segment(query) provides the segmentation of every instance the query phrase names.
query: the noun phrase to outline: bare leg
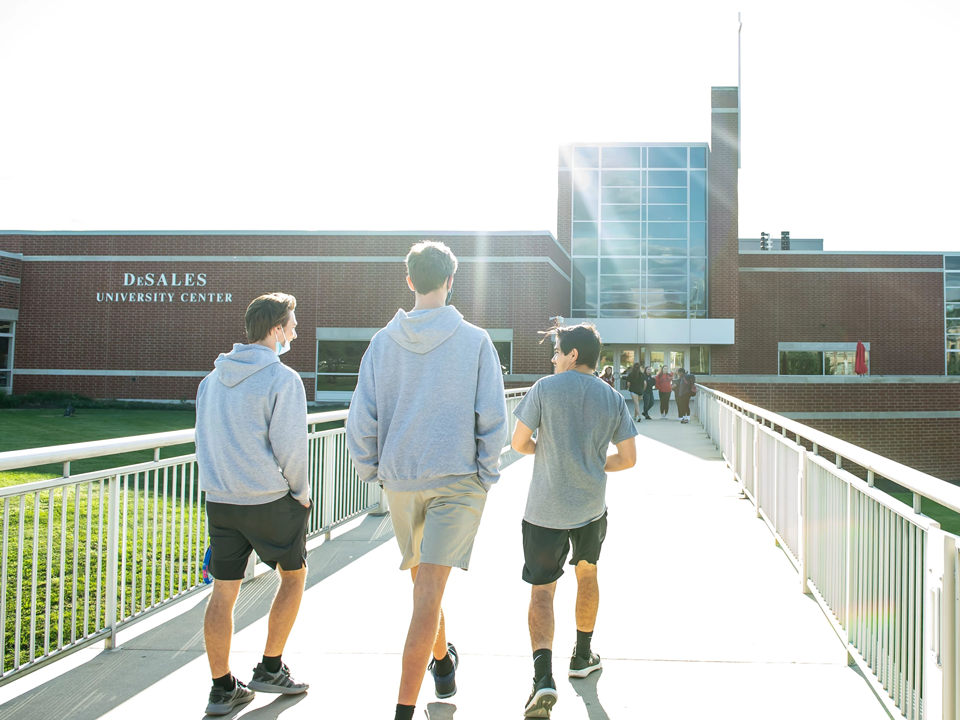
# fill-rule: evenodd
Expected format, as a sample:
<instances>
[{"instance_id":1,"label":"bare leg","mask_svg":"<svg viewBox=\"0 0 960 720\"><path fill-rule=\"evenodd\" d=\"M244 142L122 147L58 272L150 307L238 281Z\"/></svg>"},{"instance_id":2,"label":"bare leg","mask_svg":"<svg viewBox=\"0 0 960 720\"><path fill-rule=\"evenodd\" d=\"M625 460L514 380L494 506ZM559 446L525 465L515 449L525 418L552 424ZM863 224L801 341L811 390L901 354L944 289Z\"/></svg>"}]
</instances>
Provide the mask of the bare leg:
<instances>
[{"instance_id":1,"label":"bare leg","mask_svg":"<svg viewBox=\"0 0 960 720\"><path fill-rule=\"evenodd\" d=\"M223 677L230 672L229 657L233 631L233 609L238 596L241 584L240 580L231 581L215 580L213 589L206 608L204 618L204 639L212 678Z\"/></svg>"},{"instance_id":2,"label":"bare leg","mask_svg":"<svg viewBox=\"0 0 960 720\"><path fill-rule=\"evenodd\" d=\"M447 653L445 629L445 621L443 612L441 607L439 615L439 622L436 641L433 648L433 657L437 660L441 660L445 657ZM414 566L411 570L412 581L416 582L418 566Z\"/></svg>"},{"instance_id":3,"label":"bare leg","mask_svg":"<svg viewBox=\"0 0 960 720\"><path fill-rule=\"evenodd\" d=\"M597 578L597 566L588 563L583 559L576 565L576 572L578 583L578 589L576 605L576 621L577 629L582 632L590 632L594 630L599 604L599 590Z\"/></svg>"},{"instance_id":4,"label":"bare leg","mask_svg":"<svg viewBox=\"0 0 960 720\"><path fill-rule=\"evenodd\" d=\"M302 599L307 571L306 567L293 571L285 571L278 567L281 582L277 594L272 602L268 623L268 634L264 652L264 656L273 657L281 655L298 614L299 607Z\"/></svg>"},{"instance_id":5,"label":"bare leg","mask_svg":"<svg viewBox=\"0 0 960 720\"><path fill-rule=\"evenodd\" d=\"M403 657L403 666L398 703L405 705L415 705L426 670L431 649L436 646L439 627L440 608L442 597L451 567L421 563L414 586L414 609L405 645Z\"/></svg>"},{"instance_id":6,"label":"bare leg","mask_svg":"<svg viewBox=\"0 0 960 720\"><path fill-rule=\"evenodd\" d=\"M554 598L556 587L556 582L546 585L532 585L531 598L528 614L528 621L531 639L532 650L547 649L552 650L552 644L555 626L554 615Z\"/></svg>"}]
</instances>

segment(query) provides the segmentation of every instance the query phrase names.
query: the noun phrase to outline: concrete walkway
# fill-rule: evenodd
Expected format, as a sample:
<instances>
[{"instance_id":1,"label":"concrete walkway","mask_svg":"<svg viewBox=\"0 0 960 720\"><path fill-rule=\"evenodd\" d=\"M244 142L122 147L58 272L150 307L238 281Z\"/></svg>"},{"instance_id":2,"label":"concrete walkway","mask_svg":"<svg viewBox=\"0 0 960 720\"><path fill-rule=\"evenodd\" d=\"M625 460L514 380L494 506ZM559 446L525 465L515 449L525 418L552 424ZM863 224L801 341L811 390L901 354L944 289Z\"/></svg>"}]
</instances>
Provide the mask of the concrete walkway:
<instances>
[{"instance_id":1,"label":"concrete walkway","mask_svg":"<svg viewBox=\"0 0 960 720\"><path fill-rule=\"evenodd\" d=\"M575 639L574 611L575 579L571 571L560 580L556 598L557 622L554 669L561 696L552 716L555 720L642 718L798 718L878 720L889 717L857 670L847 666L845 651L815 602L800 592L798 576L753 511L699 425L655 420L642 422L638 467L612 476L608 485L609 531L600 562L601 606L593 643L605 667L585 680L568 681L565 670ZM388 518L368 517L355 528L312 550L307 594L284 660L313 687L307 694L288 698L262 694L235 716L251 720L314 718L392 719L400 670L400 657L412 605L410 576L397 570L400 560ZM526 620L529 587L521 581L520 525L532 463L529 457L510 466L491 492L469 572L453 572L444 604L449 638L460 650L459 693L447 703L435 700L428 674L418 705L417 718L520 718L530 689L532 666ZM121 649L64 660L39 673L0 688L0 719L99 718L202 718L210 677L202 645L202 616L206 593L182 603L156 627L137 626L120 635ZM234 672L246 681L262 652L267 610L276 585L272 574L251 582L241 593L233 658Z\"/></svg>"}]
</instances>

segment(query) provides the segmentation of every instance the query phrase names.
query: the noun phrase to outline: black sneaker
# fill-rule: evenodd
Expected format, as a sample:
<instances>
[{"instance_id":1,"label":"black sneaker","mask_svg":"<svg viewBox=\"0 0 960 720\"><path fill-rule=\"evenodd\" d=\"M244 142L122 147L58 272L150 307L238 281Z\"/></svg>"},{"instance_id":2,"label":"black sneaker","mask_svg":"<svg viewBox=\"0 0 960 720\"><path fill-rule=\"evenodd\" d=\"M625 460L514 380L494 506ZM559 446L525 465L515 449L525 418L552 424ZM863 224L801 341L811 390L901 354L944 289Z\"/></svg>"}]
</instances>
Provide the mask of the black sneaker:
<instances>
[{"instance_id":1,"label":"black sneaker","mask_svg":"<svg viewBox=\"0 0 960 720\"><path fill-rule=\"evenodd\" d=\"M435 684L435 694L438 699L445 699L451 697L456 694L457 688L455 680L456 670L458 666L458 655L456 649L451 643L447 643L447 651L453 663L454 670L448 675L438 677L436 673L436 659L432 657L427 669L430 671L434 678Z\"/></svg>"},{"instance_id":2,"label":"black sneaker","mask_svg":"<svg viewBox=\"0 0 960 720\"><path fill-rule=\"evenodd\" d=\"M549 675L539 681L535 679L530 697L527 702L524 712L524 717L545 718L549 718L551 709L556 703L558 699L558 695L552 675Z\"/></svg>"},{"instance_id":3,"label":"black sneaker","mask_svg":"<svg viewBox=\"0 0 960 720\"><path fill-rule=\"evenodd\" d=\"M208 700L208 704L205 712L209 715L227 715L235 708L253 700L256 694L240 681L235 679L235 687L231 692L215 686L211 689Z\"/></svg>"},{"instance_id":4,"label":"black sneaker","mask_svg":"<svg viewBox=\"0 0 960 720\"><path fill-rule=\"evenodd\" d=\"M595 653L591 652L590 657L586 659L580 657L574 652L571 658L570 665L568 673L569 677L583 678L593 672L602 668L601 658Z\"/></svg>"},{"instance_id":5,"label":"black sneaker","mask_svg":"<svg viewBox=\"0 0 960 720\"><path fill-rule=\"evenodd\" d=\"M299 694L305 692L310 686L306 683L298 683L291 676L288 666L283 662L279 671L275 673L269 672L261 661L254 669L252 678L249 684L250 689L268 693L291 694Z\"/></svg>"}]
</instances>

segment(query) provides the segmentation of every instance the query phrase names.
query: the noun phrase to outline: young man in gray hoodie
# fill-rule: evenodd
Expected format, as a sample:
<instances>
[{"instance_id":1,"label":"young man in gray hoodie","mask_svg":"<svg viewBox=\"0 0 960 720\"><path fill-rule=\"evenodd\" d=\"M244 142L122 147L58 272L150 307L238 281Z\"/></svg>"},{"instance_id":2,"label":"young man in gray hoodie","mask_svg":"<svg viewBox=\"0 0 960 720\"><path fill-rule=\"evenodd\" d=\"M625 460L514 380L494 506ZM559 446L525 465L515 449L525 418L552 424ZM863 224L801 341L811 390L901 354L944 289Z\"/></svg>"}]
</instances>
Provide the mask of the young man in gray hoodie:
<instances>
[{"instance_id":1,"label":"young man in gray hoodie","mask_svg":"<svg viewBox=\"0 0 960 720\"><path fill-rule=\"evenodd\" d=\"M294 296L276 293L258 297L248 306L245 317L248 344L235 344L232 352L220 355L214 363L216 369L201 382L197 395L196 450L201 490L205 491L211 550L210 570L216 581L204 617L204 638L213 681L206 713L221 716L254 698L254 690L292 695L306 691L309 685L295 681L280 657L297 615L306 580L306 532L311 502L308 475L308 448L305 392L299 373L280 362L279 355L289 350L291 340L297 339ZM266 645L261 663L255 666L249 688L231 675L229 663L234 608L249 556L253 550L270 566L279 570L280 586L270 611Z\"/></svg>"},{"instance_id":2,"label":"young man in gray hoodie","mask_svg":"<svg viewBox=\"0 0 960 720\"><path fill-rule=\"evenodd\" d=\"M430 664L437 698L449 698L456 692L455 673L459 658L453 645L447 643L441 600L452 567L467 569L489 487L499 479L499 457L509 435L501 367L498 354L487 332L467 322L449 302L457 260L444 243L426 242L415 245L406 258L408 287L415 292L416 305L410 314L400 309L388 326L376 334L362 360L346 426L349 450L361 480L380 483L387 497L397 540L403 555L400 570L410 570L414 581L414 610L404 650L396 720L411 720L432 649Z\"/></svg>"}]
</instances>

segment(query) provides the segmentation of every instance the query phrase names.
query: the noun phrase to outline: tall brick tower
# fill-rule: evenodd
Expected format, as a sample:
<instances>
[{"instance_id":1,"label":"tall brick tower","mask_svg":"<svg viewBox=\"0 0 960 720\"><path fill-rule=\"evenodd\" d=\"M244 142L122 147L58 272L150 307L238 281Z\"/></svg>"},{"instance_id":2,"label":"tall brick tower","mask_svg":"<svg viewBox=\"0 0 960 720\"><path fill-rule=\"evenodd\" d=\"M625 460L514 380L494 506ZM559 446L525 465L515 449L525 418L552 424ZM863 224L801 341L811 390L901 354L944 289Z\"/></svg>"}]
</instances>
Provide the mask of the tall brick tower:
<instances>
[{"instance_id":1,"label":"tall brick tower","mask_svg":"<svg viewBox=\"0 0 960 720\"><path fill-rule=\"evenodd\" d=\"M739 311L738 206L739 124L738 87L712 87L711 92L711 136L708 181L709 193L708 214L709 318L737 318ZM715 345L712 349L711 374L735 374L739 372L738 346L734 345ZM741 335L737 326L736 335Z\"/></svg>"}]
</instances>

